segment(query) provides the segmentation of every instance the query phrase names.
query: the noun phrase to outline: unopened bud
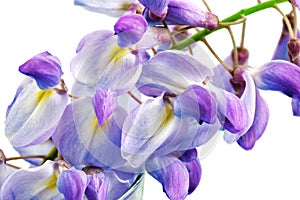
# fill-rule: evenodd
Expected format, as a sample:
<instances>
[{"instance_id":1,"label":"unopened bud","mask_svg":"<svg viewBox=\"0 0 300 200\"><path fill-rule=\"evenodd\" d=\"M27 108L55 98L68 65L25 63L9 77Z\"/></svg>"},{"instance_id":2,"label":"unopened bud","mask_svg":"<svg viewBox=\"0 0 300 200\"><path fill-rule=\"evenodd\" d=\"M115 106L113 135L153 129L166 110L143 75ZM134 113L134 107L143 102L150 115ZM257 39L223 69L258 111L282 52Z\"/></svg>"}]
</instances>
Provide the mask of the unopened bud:
<instances>
[{"instance_id":1,"label":"unopened bud","mask_svg":"<svg viewBox=\"0 0 300 200\"><path fill-rule=\"evenodd\" d=\"M287 44L288 50L288 54L290 61L291 62L298 66L300 66L300 58L299 60L300 52L300 40L298 39L294 40L292 40Z\"/></svg>"}]
</instances>

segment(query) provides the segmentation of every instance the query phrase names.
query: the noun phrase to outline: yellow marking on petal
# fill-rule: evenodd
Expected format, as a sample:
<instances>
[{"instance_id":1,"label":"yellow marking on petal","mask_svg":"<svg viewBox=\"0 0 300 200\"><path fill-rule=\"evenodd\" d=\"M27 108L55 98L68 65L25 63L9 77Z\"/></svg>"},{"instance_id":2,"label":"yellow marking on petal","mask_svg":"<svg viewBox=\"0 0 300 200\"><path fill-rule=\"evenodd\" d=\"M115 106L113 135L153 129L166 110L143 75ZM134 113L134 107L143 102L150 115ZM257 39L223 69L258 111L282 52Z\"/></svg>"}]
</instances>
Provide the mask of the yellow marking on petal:
<instances>
[{"instance_id":1,"label":"yellow marking on petal","mask_svg":"<svg viewBox=\"0 0 300 200\"><path fill-rule=\"evenodd\" d=\"M44 102L47 98L51 96L53 92L54 91L50 89L48 90L40 90L37 94L36 103L38 104Z\"/></svg>"},{"instance_id":2,"label":"yellow marking on petal","mask_svg":"<svg viewBox=\"0 0 300 200\"><path fill-rule=\"evenodd\" d=\"M128 49L124 48L119 48L121 47L117 46L114 48L113 49L110 54L110 57L112 62L116 62L120 60L122 57L128 53Z\"/></svg>"},{"instance_id":3,"label":"yellow marking on petal","mask_svg":"<svg viewBox=\"0 0 300 200\"><path fill-rule=\"evenodd\" d=\"M58 173L54 173L46 183L46 189L53 190L57 189L56 183L58 178Z\"/></svg>"},{"instance_id":4,"label":"yellow marking on petal","mask_svg":"<svg viewBox=\"0 0 300 200\"><path fill-rule=\"evenodd\" d=\"M166 107L163 118L164 119L164 123L163 126L167 126L171 121L174 117L174 112L173 114L172 108L171 106L167 104Z\"/></svg>"},{"instance_id":5,"label":"yellow marking on petal","mask_svg":"<svg viewBox=\"0 0 300 200\"><path fill-rule=\"evenodd\" d=\"M103 123L100 127L99 125L97 116L95 116L92 121L91 125L93 132L94 136L97 132L100 132L104 127L107 121L107 120L103 122Z\"/></svg>"}]
</instances>

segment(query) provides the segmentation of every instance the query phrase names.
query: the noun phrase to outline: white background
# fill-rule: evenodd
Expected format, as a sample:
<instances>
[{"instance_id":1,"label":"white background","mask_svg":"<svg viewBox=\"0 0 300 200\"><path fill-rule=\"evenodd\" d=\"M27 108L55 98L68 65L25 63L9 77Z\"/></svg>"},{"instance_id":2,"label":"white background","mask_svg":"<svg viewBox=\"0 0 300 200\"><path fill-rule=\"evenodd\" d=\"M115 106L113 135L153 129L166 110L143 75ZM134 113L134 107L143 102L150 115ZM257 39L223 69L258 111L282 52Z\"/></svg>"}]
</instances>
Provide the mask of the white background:
<instances>
[{"instance_id":1,"label":"white background","mask_svg":"<svg viewBox=\"0 0 300 200\"><path fill-rule=\"evenodd\" d=\"M252 151L244 151L236 144L228 145L221 138L216 147L207 157L201 159L203 172L200 185L194 193L186 198L189 200L226 199L234 200L271 199L300 199L300 166L299 161L300 147L299 143L300 139L300 118L292 117L291 104L291 99L277 92L263 92L263 95L269 104L271 116L266 132ZM69 61L74 57L77 44L84 35L95 30L104 29L112 29L115 20L99 14L89 12L79 7L74 6L72 0L11 0L7 1L1 0L0 9L0 128L0 148L4 150L8 157L17 155L9 145L4 135L5 110L14 97L16 89L24 76L18 72L18 67L33 56L47 50L61 60L67 83L70 89L72 83L69 74ZM270 60L279 37L281 28L281 18L278 13L271 9L248 17L246 39L245 45L250 51L250 65L257 67ZM222 19L241 9L256 4L255 0L242 1L238 0L207 0L213 11ZM221 58L225 58L232 48L230 39L226 31L222 30L206 39L211 43ZM152 177L146 176L144 199L167 199L160 186ZM235 26L234 30L238 43L241 26ZM285 5L283 10L288 12L289 6ZM203 6L199 0L199 5Z\"/></svg>"}]
</instances>

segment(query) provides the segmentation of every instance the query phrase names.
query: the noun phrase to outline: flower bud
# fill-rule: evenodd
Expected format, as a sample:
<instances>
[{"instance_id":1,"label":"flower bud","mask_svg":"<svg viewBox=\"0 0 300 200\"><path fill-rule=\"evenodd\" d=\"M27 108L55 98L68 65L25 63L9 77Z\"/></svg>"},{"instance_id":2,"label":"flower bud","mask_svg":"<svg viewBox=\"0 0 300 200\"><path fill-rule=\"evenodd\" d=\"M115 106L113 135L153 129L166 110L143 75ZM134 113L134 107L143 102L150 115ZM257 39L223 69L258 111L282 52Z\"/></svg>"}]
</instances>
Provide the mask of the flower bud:
<instances>
[{"instance_id":1,"label":"flower bud","mask_svg":"<svg viewBox=\"0 0 300 200\"><path fill-rule=\"evenodd\" d=\"M298 39L294 40L291 40L287 45L288 50L288 54L290 61L291 62L295 64L296 65L300 66L300 58L299 60L300 52L300 40Z\"/></svg>"}]
</instances>

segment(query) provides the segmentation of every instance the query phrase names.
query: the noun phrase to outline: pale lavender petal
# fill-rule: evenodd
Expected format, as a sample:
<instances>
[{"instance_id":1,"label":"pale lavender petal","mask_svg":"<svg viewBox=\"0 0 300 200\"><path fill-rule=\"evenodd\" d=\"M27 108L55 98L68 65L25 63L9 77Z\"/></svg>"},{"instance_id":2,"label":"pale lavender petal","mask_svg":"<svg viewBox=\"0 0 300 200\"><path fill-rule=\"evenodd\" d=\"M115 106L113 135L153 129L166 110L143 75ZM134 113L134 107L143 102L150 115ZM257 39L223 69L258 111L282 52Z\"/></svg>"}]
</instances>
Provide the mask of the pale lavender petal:
<instances>
[{"instance_id":1,"label":"pale lavender petal","mask_svg":"<svg viewBox=\"0 0 300 200\"><path fill-rule=\"evenodd\" d=\"M172 94L179 94L181 93L192 84L195 83L201 84L208 76L212 75L212 71L191 56L180 51L166 51L160 52L153 57L150 61L144 64L142 73L136 85L139 90L146 95L151 96L157 96L165 91ZM155 92L153 95L153 89Z\"/></svg>"},{"instance_id":2,"label":"pale lavender petal","mask_svg":"<svg viewBox=\"0 0 300 200\"><path fill-rule=\"evenodd\" d=\"M162 184L164 191L171 200L179 200L183 199L187 196L189 188L189 174L187 169L185 165L177 158L173 156L167 156L163 157L156 157L150 161L149 161L147 166L151 169L157 169L154 171L148 171L148 173Z\"/></svg>"},{"instance_id":3,"label":"pale lavender petal","mask_svg":"<svg viewBox=\"0 0 300 200\"><path fill-rule=\"evenodd\" d=\"M216 100L214 95L204 88L200 86L195 85L191 85L188 89L178 96L176 98L174 102L174 114L179 117L193 117L198 121L202 123L203 121L207 123L214 123L216 119L217 113L217 105Z\"/></svg>"},{"instance_id":4,"label":"pale lavender petal","mask_svg":"<svg viewBox=\"0 0 300 200\"><path fill-rule=\"evenodd\" d=\"M89 46L95 44L93 43L97 43L100 44L113 35L113 32L109 30L98 30L100 31L95 31L91 33L88 34L81 39L77 47L76 52L77 53L83 48L89 48ZM74 73L72 69L70 70Z\"/></svg>"},{"instance_id":5,"label":"pale lavender petal","mask_svg":"<svg viewBox=\"0 0 300 200\"><path fill-rule=\"evenodd\" d=\"M65 161L69 163L73 166L88 165L94 166L98 166L102 167L104 165L91 155L81 140L77 132L77 128L74 121L73 117L72 106L68 105L65 110L57 127L54 134L53 133L52 139L56 147L60 153L64 158Z\"/></svg>"},{"instance_id":6,"label":"pale lavender petal","mask_svg":"<svg viewBox=\"0 0 300 200\"><path fill-rule=\"evenodd\" d=\"M60 82L61 77L63 73L60 65L60 61L49 53L47 52L43 52L33 57L29 60L19 67L19 71L24 74L27 75L35 80L40 89L44 90L55 86L59 84Z\"/></svg>"},{"instance_id":7,"label":"pale lavender petal","mask_svg":"<svg viewBox=\"0 0 300 200\"><path fill-rule=\"evenodd\" d=\"M145 18L140 15L136 14L129 14L123 16L119 18L114 27L115 34L119 35L118 36L118 45L121 47L126 47L134 44L138 42L143 36L147 29L147 23L145 19Z\"/></svg>"},{"instance_id":8,"label":"pale lavender petal","mask_svg":"<svg viewBox=\"0 0 300 200\"><path fill-rule=\"evenodd\" d=\"M141 39L136 45L136 49L141 50L146 50L151 48L157 45L159 45L167 43L170 41L170 36L167 30L167 29L156 27L148 27L147 31L145 33Z\"/></svg>"},{"instance_id":9,"label":"pale lavender petal","mask_svg":"<svg viewBox=\"0 0 300 200\"><path fill-rule=\"evenodd\" d=\"M88 180L88 184L86 190L85 189L85 194L88 199L97 200L99 200L106 199L108 187L109 183L108 180L103 173L98 173L96 174L87 176Z\"/></svg>"},{"instance_id":10,"label":"pale lavender petal","mask_svg":"<svg viewBox=\"0 0 300 200\"><path fill-rule=\"evenodd\" d=\"M64 200L63 195L59 193L57 189L56 184L59 172L59 168L58 164L48 160L41 166L33 168L27 169L21 169L16 171L9 176L5 181L1 189L1 199L9 200L22 199L53 199Z\"/></svg>"},{"instance_id":11,"label":"pale lavender petal","mask_svg":"<svg viewBox=\"0 0 300 200\"><path fill-rule=\"evenodd\" d=\"M290 97L296 96L300 96L300 68L296 65L287 61L281 60L276 60L269 62L259 68L254 72L253 76L256 86L261 89L266 90L270 90L279 91L285 94Z\"/></svg>"},{"instance_id":12,"label":"pale lavender petal","mask_svg":"<svg viewBox=\"0 0 300 200\"><path fill-rule=\"evenodd\" d=\"M134 7L138 7L138 1L136 0L113 0L115 1L107 0L75 0L74 3L76 5L81 6L86 9L93 12L96 12L108 15L114 17L119 17L127 11L136 8Z\"/></svg>"},{"instance_id":13,"label":"pale lavender petal","mask_svg":"<svg viewBox=\"0 0 300 200\"><path fill-rule=\"evenodd\" d=\"M88 183L87 175L81 170L79 170L72 168L67 170L62 171L58 178L57 183L57 187L60 193L64 195L65 200L82 200L84 195L84 193Z\"/></svg>"},{"instance_id":14,"label":"pale lavender petal","mask_svg":"<svg viewBox=\"0 0 300 200\"><path fill-rule=\"evenodd\" d=\"M94 111L91 97L85 97L77 100L67 107L62 119L58 125L56 132L53 136L53 140L58 149L67 161L77 165L83 164L101 167L104 168L110 167L115 168L123 167L126 162L122 157L120 149L122 121L125 119L126 115L123 110L120 109L116 110L116 114L111 115L102 126L99 126L97 117Z\"/></svg>"},{"instance_id":15,"label":"pale lavender petal","mask_svg":"<svg viewBox=\"0 0 300 200\"><path fill-rule=\"evenodd\" d=\"M15 147L24 147L29 145L33 145L41 143L47 140L53 133L53 127L57 124L59 119L63 112L68 101L68 96L66 93L62 94L59 93L55 90L50 89L48 90L40 90L33 81L28 78L21 84L23 88L21 92L17 96L9 110L6 120L6 126L5 133L11 143Z\"/></svg>"},{"instance_id":16,"label":"pale lavender petal","mask_svg":"<svg viewBox=\"0 0 300 200\"><path fill-rule=\"evenodd\" d=\"M189 175L189 185L188 194L190 194L196 189L200 182L202 171L200 163L198 158L197 151L196 149L192 149L185 151L184 154L179 157L179 158L185 165L188 171Z\"/></svg>"}]
</instances>

